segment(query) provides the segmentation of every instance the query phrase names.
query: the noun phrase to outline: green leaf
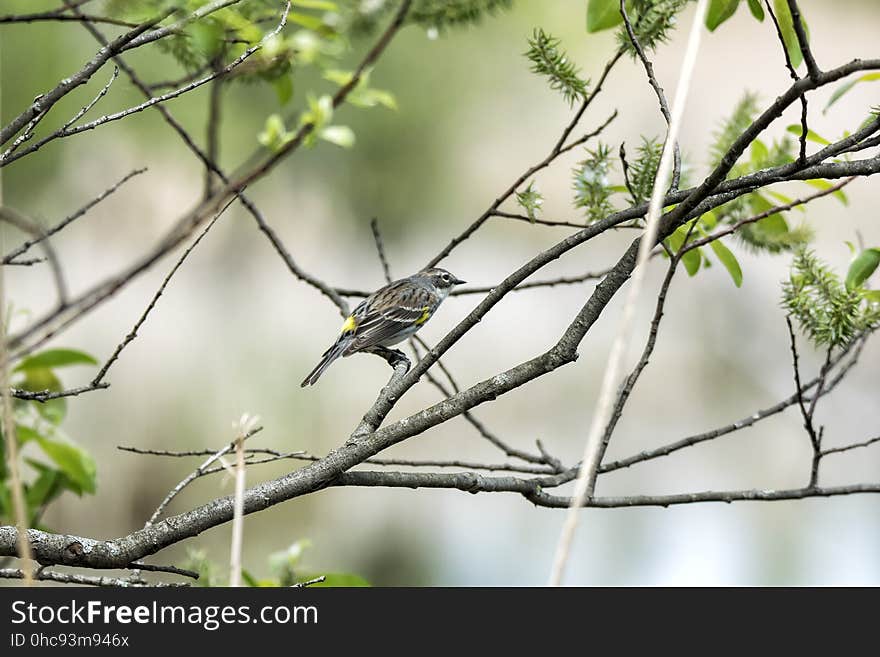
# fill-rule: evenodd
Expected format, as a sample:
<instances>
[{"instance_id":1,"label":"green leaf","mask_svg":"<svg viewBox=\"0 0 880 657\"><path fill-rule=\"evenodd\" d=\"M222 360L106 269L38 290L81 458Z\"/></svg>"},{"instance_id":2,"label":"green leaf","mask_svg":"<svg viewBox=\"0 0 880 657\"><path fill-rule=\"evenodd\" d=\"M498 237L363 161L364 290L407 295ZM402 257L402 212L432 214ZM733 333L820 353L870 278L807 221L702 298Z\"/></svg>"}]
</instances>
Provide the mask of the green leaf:
<instances>
[{"instance_id":1,"label":"green leaf","mask_svg":"<svg viewBox=\"0 0 880 657\"><path fill-rule=\"evenodd\" d=\"M777 17L785 46L792 64L795 69L801 64L803 58L799 43L794 28L793 20L786 0L773 0L774 10ZM801 17L805 32L809 39L809 31L802 13Z\"/></svg>"},{"instance_id":2,"label":"green leaf","mask_svg":"<svg viewBox=\"0 0 880 657\"><path fill-rule=\"evenodd\" d=\"M277 587L280 585L273 580L266 579L260 580L256 579L253 575L246 570L242 569L241 575L246 584L251 587Z\"/></svg>"},{"instance_id":3,"label":"green leaf","mask_svg":"<svg viewBox=\"0 0 880 657\"><path fill-rule=\"evenodd\" d=\"M82 492L94 493L96 489L96 468L94 460L85 450L68 441L51 439L40 436L36 439L42 450L78 488Z\"/></svg>"},{"instance_id":4,"label":"green leaf","mask_svg":"<svg viewBox=\"0 0 880 657\"><path fill-rule=\"evenodd\" d=\"M717 216L713 210L709 210L702 215L700 219L701 224L707 228L712 229L717 225L718 221Z\"/></svg>"},{"instance_id":5,"label":"green leaf","mask_svg":"<svg viewBox=\"0 0 880 657\"><path fill-rule=\"evenodd\" d=\"M21 371L33 369L65 367L80 364L98 365L97 360L84 352L71 349L50 349L38 353L25 359L14 368L14 371Z\"/></svg>"},{"instance_id":6,"label":"green leaf","mask_svg":"<svg viewBox=\"0 0 880 657\"><path fill-rule=\"evenodd\" d=\"M805 180L804 183L821 190L827 190L834 186L831 182L823 179L813 179L809 180ZM839 200L845 205L848 205L848 198L842 189L838 189L831 194Z\"/></svg>"},{"instance_id":7,"label":"green leaf","mask_svg":"<svg viewBox=\"0 0 880 657\"><path fill-rule=\"evenodd\" d=\"M369 587L372 585L365 579L357 575L340 573L328 573L324 575L324 581L311 585L311 587ZM300 578L300 581L307 581L316 577L314 576Z\"/></svg>"},{"instance_id":8,"label":"green leaf","mask_svg":"<svg viewBox=\"0 0 880 657\"><path fill-rule=\"evenodd\" d=\"M355 135L352 129L347 126L337 125L323 128L318 134L320 138L324 140L344 148L352 148L355 142Z\"/></svg>"},{"instance_id":9,"label":"green leaf","mask_svg":"<svg viewBox=\"0 0 880 657\"><path fill-rule=\"evenodd\" d=\"M682 257L682 261L689 276L694 277L698 272L703 259L700 247L686 252Z\"/></svg>"},{"instance_id":10,"label":"green leaf","mask_svg":"<svg viewBox=\"0 0 880 657\"><path fill-rule=\"evenodd\" d=\"M334 2L326 0L297 0L291 4L294 6L305 8L321 10L334 12L338 11L338 5Z\"/></svg>"},{"instance_id":11,"label":"green leaf","mask_svg":"<svg viewBox=\"0 0 880 657\"><path fill-rule=\"evenodd\" d=\"M618 0L589 0L587 11L587 18L586 22L587 32L592 33L612 28L622 23L623 19L620 12Z\"/></svg>"},{"instance_id":12,"label":"green leaf","mask_svg":"<svg viewBox=\"0 0 880 657\"><path fill-rule=\"evenodd\" d=\"M29 367L25 371L25 378L19 383L19 387L26 391L39 392L45 391L58 392L63 389L60 379L56 376L52 370L46 367ZM60 424L66 414L67 401L63 398L57 398L42 402L32 402L40 415L53 424Z\"/></svg>"},{"instance_id":13,"label":"green leaf","mask_svg":"<svg viewBox=\"0 0 880 657\"><path fill-rule=\"evenodd\" d=\"M310 110L303 113L300 118L300 125L313 124L318 131L331 120L334 111L332 97L326 94L317 98L312 94L307 94L307 101Z\"/></svg>"},{"instance_id":14,"label":"green leaf","mask_svg":"<svg viewBox=\"0 0 880 657\"><path fill-rule=\"evenodd\" d=\"M880 304L880 290L860 290L860 295L871 303L874 304Z\"/></svg>"},{"instance_id":15,"label":"green leaf","mask_svg":"<svg viewBox=\"0 0 880 657\"><path fill-rule=\"evenodd\" d=\"M717 27L734 15L739 5L740 0L711 0L705 19L705 25L710 31L714 31Z\"/></svg>"},{"instance_id":16,"label":"green leaf","mask_svg":"<svg viewBox=\"0 0 880 657\"><path fill-rule=\"evenodd\" d=\"M845 284L848 289L853 289L860 288L866 280L870 277L880 264L880 248L867 248L853 260L850 266L846 277Z\"/></svg>"},{"instance_id":17,"label":"green leaf","mask_svg":"<svg viewBox=\"0 0 880 657\"><path fill-rule=\"evenodd\" d=\"M753 168L759 169L764 162L766 162L769 156L769 151L766 145L761 141L756 139L750 146L750 158Z\"/></svg>"},{"instance_id":18,"label":"green leaf","mask_svg":"<svg viewBox=\"0 0 880 657\"><path fill-rule=\"evenodd\" d=\"M742 270L735 255L719 240L713 240L710 244L713 251L729 273L736 287L741 287L743 278Z\"/></svg>"},{"instance_id":19,"label":"green leaf","mask_svg":"<svg viewBox=\"0 0 880 657\"><path fill-rule=\"evenodd\" d=\"M806 140L826 146L832 143L822 137L809 128L806 136ZM802 126L799 124L793 124L786 127L786 130L800 138L802 131Z\"/></svg>"},{"instance_id":20,"label":"green leaf","mask_svg":"<svg viewBox=\"0 0 880 657\"><path fill-rule=\"evenodd\" d=\"M312 15L295 12L291 12L288 17L289 21L316 32L320 31L325 24L321 18Z\"/></svg>"},{"instance_id":21,"label":"green leaf","mask_svg":"<svg viewBox=\"0 0 880 657\"><path fill-rule=\"evenodd\" d=\"M23 445L28 442L36 440L42 436L35 430L29 427L18 424L16 426L16 433L19 444Z\"/></svg>"},{"instance_id":22,"label":"green leaf","mask_svg":"<svg viewBox=\"0 0 880 657\"><path fill-rule=\"evenodd\" d=\"M60 483L63 475L58 471L47 468L44 468L40 473L36 480L31 484L26 487L25 495L28 508L35 510L47 504L57 497L63 491Z\"/></svg>"},{"instance_id":23,"label":"green leaf","mask_svg":"<svg viewBox=\"0 0 880 657\"><path fill-rule=\"evenodd\" d=\"M864 82L875 81L880 80L880 72L875 72L871 73L868 73L852 80L846 82L837 88L832 94L823 110L823 114L836 102L844 95L850 91L857 83Z\"/></svg>"},{"instance_id":24,"label":"green leaf","mask_svg":"<svg viewBox=\"0 0 880 657\"><path fill-rule=\"evenodd\" d=\"M288 141L292 138L292 134L286 130L282 117L278 114L273 114L266 118L264 129L257 137L259 143L273 151L277 151Z\"/></svg>"},{"instance_id":25,"label":"green leaf","mask_svg":"<svg viewBox=\"0 0 880 657\"><path fill-rule=\"evenodd\" d=\"M292 98L294 89L292 76L285 74L272 81L272 85L276 93L280 105L286 105Z\"/></svg>"},{"instance_id":26,"label":"green leaf","mask_svg":"<svg viewBox=\"0 0 880 657\"><path fill-rule=\"evenodd\" d=\"M759 22L763 22L765 16L763 7L760 0L748 0L748 6L752 14Z\"/></svg>"}]
</instances>

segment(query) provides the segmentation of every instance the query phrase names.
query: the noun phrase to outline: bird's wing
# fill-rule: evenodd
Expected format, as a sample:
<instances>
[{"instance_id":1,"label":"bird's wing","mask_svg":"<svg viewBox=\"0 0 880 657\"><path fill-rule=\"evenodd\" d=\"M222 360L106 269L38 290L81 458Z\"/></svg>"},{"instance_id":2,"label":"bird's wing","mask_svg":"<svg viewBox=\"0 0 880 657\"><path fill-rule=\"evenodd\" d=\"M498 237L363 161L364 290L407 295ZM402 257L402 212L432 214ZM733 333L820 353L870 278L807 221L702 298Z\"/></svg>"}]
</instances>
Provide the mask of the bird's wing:
<instances>
[{"instance_id":1,"label":"bird's wing","mask_svg":"<svg viewBox=\"0 0 880 657\"><path fill-rule=\"evenodd\" d=\"M354 314L357 322L354 334L355 339L346 351L350 353L379 345L414 324L421 325L427 320L437 307L437 297L425 288L413 287L403 282L396 282L380 290L367 300L358 317L357 308Z\"/></svg>"}]
</instances>

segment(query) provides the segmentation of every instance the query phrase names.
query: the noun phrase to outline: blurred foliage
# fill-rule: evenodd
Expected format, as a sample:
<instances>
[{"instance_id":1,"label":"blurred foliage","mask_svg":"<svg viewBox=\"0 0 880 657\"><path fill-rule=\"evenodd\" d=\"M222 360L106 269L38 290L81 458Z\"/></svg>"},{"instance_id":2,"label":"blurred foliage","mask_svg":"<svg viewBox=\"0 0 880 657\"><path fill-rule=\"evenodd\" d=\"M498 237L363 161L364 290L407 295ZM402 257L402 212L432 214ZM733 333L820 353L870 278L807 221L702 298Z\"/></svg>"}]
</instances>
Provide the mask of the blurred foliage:
<instances>
[{"instance_id":1,"label":"blurred foliage","mask_svg":"<svg viewBox=\"0 0 880 657\"><path fill-rule=\"evenodd\" d=\"M323 581L308 585L312 587L369 587L370 583L358 575L342 573L318 573L301 568L302 557L306 550L312 546L309 540L298 540L285 550L270 554L267 560L272 577L259 579L244 569L242 573L242 579L249 587L288 587L323 577ZM222 568L210 560L204 550L190 549L187 554L187 559L184 567L199 573L198 586L205 587L225 586L227 581L221 573Z\"/></svg>"},{"instance_id":2,"label":"blurred foliage","mask_svg":"<svg viewBox=\"0 0 880 657\"><path fill-rule=\"evenodd\" d=\"M86 451L65 435L60 426L66 415L67 398L58 398L44 401L14 399L13 407L20 471L23 482L28 526L43 529L40 520L48 505L67 490L79 496L96 492L96 468L94 460ZM13 388L31 392L58 392L65 389L56 370L77 365L97 365L95 359L81 351L57 348L43 351L23 359L13 368L11 383ZM4 457L0 466L0 524L15 524L12 495L7 467L6 439L0 429L0 447ZM29 445L36 446L36 451L26 449Z\"/></svg>"}]
</instances>

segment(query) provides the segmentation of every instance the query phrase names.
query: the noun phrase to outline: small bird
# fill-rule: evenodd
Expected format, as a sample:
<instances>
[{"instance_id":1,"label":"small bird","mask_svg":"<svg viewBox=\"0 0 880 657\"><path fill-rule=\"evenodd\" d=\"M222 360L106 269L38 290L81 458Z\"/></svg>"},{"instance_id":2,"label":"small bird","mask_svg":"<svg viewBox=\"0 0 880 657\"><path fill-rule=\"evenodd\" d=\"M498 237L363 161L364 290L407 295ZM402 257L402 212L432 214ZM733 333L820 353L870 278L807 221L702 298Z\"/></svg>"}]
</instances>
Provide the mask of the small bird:
<instances>
[{"instance_id":1,"label":"small bird","mask_svg":"<svg viewBox=\"0 0 880 657\"><path fill-rule=\"evenodd\" d=\"M301 388L315 383L331 363L341 356L349 356L355 353L377 347L386 348L399 343L416 333L429 319L454 287L465 282L443 268L428 268L406 278L389 283L362 301L346 319L337 340L323 355L316 367L301 383Z\"/></svg>"}]
</instances>

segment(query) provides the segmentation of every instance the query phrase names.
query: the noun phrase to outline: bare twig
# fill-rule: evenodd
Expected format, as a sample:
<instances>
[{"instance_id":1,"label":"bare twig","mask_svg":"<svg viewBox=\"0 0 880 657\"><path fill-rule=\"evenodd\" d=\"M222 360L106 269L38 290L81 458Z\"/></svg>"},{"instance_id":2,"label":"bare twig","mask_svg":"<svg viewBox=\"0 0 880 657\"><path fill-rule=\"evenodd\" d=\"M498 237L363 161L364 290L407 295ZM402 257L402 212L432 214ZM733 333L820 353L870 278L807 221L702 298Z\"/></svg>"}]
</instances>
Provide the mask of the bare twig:
<instances>
[{"instance_id":1,"label":"bare twig","mask_svg":"<svg viewBox=\"0 0 880 657\"><path fill-rule=\"evenodd\" d=\"M30 401L45 402L55 399L77 396L81 394L109 387L108 383L93 383L88 385L59 391L45 390L37 391L25 390L14 388L11 389L11 395L18 399Z\"/></svg>"},{"instance_id":2,"label":"bare twig","mask_svg":"<svg viewBox=\"0 0 880 657\"><path fill-rule=\"evenodd\" d=\"M326 580L326 576L322 575L308 580L303 582L295 583L290 587L295 588L307 587L316 584L320 583Z\"/></svg>"},{"instance_id":3,"label":"bare twig","mask_svg":"<svg viewBox=\"0 0 880 657\"><path fill-rule=\"evenodd\" d=\"M523 464L503 463L498 464L459 460L422 460L400 459L370 458L363 462L367 464L395 467L426 467L459 468L478 470L517 472L529 474L548 474L553 473L543 466L532 466ZM323 458L303 451L282 452L268 448L250 448L244 450L248 465L267 463L278 460L295 460L315 462ZM119 450L137 454L170 457L185 457L208 456L213 454L214 450L193 450L183 451L153 450L127 446L116 446ZM261 461L250 460L250 456L265 455L271 457Z\"/></svg>"},{"instance_id":4,"label":"bare twig","mask_svg":"<svg viewBox=\"0 0 880 657\"><path fill-rule=\"evenodd\" d=\"M591 95L586 98L580 109L566 127L561 138L545 158L525 171L503 192L494 200L487 210L466 229L451 240L444 249L430 260L426 266L434 266L449 255L460 243L466 240L482 226L490 217L495 215L502 203L509 199L520 186L534 174L547 167L560 155L598 135L616 118L617 114L616 110L596 129L573 142L567 145L563 145L568 136L576 125L586 108L601 88L601 83L619 57L617 54L606 67L605 73Z\"/></svg>"},{"instance_id":5,"label":"bare twig","mask_svg":"<svg viewBox=\"0 0 880 657\"><path fill-rule=\"evenodd\" d=\"M22 264L13 260L23 254L33 246L58 232L80 217L86 214L89 210L115 192L125 183L132 178L145 172L147 168L140 168L130 172L117 182L73 213L35 238L27 241L3 257L2 264Z\"/></svg>"},{"instance_id":6,"label":"bare twig","mask_svg":"<svg viewBox=\"0 0 880 657\"><path fill-rule=\"evenodd\" d=\"M141 46L172 33L170 32L159 34L159 30L147 33L154 26L172 13L170 9L118 37L103 48L78 72L66 78L53 88L37 96L31 104L8 124L0 130L0 144L4 144L35 118L48 112L58 101L80 85L86 83L95 72L115 54L123 51L136 42ZM144 39L146 34L154 35L152 39Z\"/></svg>"},{"instance_id":7,"label":"bare twig","mask_svg":"<svg viewBox=\"0 0 880 657\"><path fill-rule=\"evenodd\" d=\"M170 502L187 486L195 479L201 476L202 472L223 456L234 449L237 441L234 441L215 452L207 459L195 470L177 484L166 496L145 524L145 528L149 527L156 522ZM250 430L243 436L242 441L246 440L261 430L263 427L255 427Z\"/></svg>"},{"instance_id":8,"label":"bare twig","mask_svg":"<svg viewBox=\"0 0 880 657\"><path fill-rule=\"evenodd\" d=\"M530 282L523 282L510 289L511 292L547 287L575 284L601 279L609 273L610 268L602 270L587 272L578 276L566 277L561 277ZM487 294L498 288L500 284L495 286L479 287L471 287L453 290L449 296L458 296L480 294ZM335 288L338 295L363 298L369 296L370 291L345 288Z\"/></svg>"},{"instance_id":9,"label":"bare twig","mask_svg":"<svg viewBox=\"0 0 880 657\"><path fill-rule=\"evenodd\" d=\"M792 20L793 26L808 73L811 78L816 78L821 74L821 70L818 66L812 53L810 44L804 26L798 5L796 0L787 0L788 5Z\"/></svg>"},{"instance_id":10,"label":"bare twig","mask_svg":"<svg viewBox=\"0 0 880 657\"><path fill-rule=\"evenodd\" d=\"M188 93L203 85L216 80L227 74L245 61L255 53L263 48L265 44L283 29L286 23L290 5L288 2L277 27L267 34L256 44L246 50L224 67L220 68L201 78L172 91L151 98L137 105L115 113L103 116L93 121L73 127L66 125L28 147L15 154L11 153L0 159L0 166L4 166L36 151L46 144L54 140L67 137L91 130L105 124L122 119L156 105Z\"/></svg>"},{"instance_id":11,"label":"bare twig","mask_svg":"<svg viewBox=\"0 0 880 657\"><path fill-rule=\"evenodd\" d=\"M140 562L136 562L129 565L130 568L136 568L137 570L151 572L159 572L175 574L198 580L200 575L197 572L168 565L160 565L148 564Z\"/></svg>"},{"instance_id":12,"label":"bare twig","mask_svg":"<svg viewBox=\"0 0 880 657\"><path fill-rule=\"evenodd\" d=\"M37 580L66 584L85 586L110 587L172 587L189 586L185 583L159 583L151 584L144 582L134 582L128 579L116 578L103 576L99 577L68 573L62 573L54 571L39 569L36 575ZM23 579L27 582L33 580L33 575L29 569L0 569L0 578L7 579Z\"/></svg>"},{"instance_id":13,"label":"bare twig","mask_svg":"<svg viewBox=\"0 0 880 657\"><path fill-rule=\"evenodd\" d=\"M383 274L387 283L393 282L389 264L387 259L381 234L378 227L378 218L373 218L370 223L371 230L379 259L383 270Z\"/></svg>"},{"instance_id":14,"label":"bare twig","mask_svg":"<svg viewBox=\"0 0 880 657\"><path fill-rule=\"evenodd\" d=\"M210 230L224 212L221 210L206 226L197 237L181 255L163 280L160 286L129 333L123 339L92 380L91 386L99 386L109 370L119 357L121 353L137 336L140 329L164 292L171 279L190 254ZM232 201L223 208L224 211Z\"/></svg>"},{"instance_id":15,"label":"bare twig","mask_svg":"<svg viewBox=\"0 0 880 657\"><path fill-rule=\"evenodd\" d=\"M835 193L855 180L855 176L844 179L825 189L782 205L775 206L767 210L739 221L729 227L685 245L682 252L686 252L696 249L735 232L744 226L761 220L775 214L786 211L798 206L803 205L822 197Z\"/></svg>"},{"instance_id":16,"label":"bare twig","mask_svg":"<svg viewBox=\"0 0 880 657\"><path fill-rule=\"evenodd\" d=\"M520 459L530 463L547 464L548 462L544 455L536 455L509 445L493 433L470 412L463 412L462 417L476 429L479 434L491 444L503 452L506 456ZM426 376L430 383L436 387L446 399L453 393L436 377L428 370ZM417 345L421 345L427 352L431 352L431 347L415 335L411 340L413 352L417 360L422 358ZM437 364L447 377L454 392L459 393L460 389L453 376L439 358ZM509 470L512 468L478 467L477 469L486 469L490 470L501 469ZM393 463L393 465L405 465L402 463ZM547 472L542 467L541 472ZM374 458L371 462L377 462Z\"/></svg>"},{"instance_id":17,"label":"bare twig","mask_svg":"<svg viewBox=\"0 0 880 657\"><path fill-rule=\"evenodd\" d=\"M56 290L57 298L56 310L63 309L68 304L67 287L65 277L60 261L50 241L46 239L46 234L37 222L9 207L0 206L0 221L5 222L32 236L32 241L40 244L50 265Z\"/></svg>"},{"instance_id":18,"label":"bare twig","mask_svg":"<svg viewBox=\"0 0 880 657\"><path fill-rule=\"evenodd\" d=\"M657 96L661 112L668 126L671 122L671 117L667 101L663 90L655 76L652 63L644 51L636 35L625 7L625 0L620 0L619 10L623 18L628 37L644 67L650 84ZM679 145L676 141L673 145L673 169L671 179L670 190L675 191L679 186L681 170L681 159ZM623 148L621 144L621 158L624 163L624 172L626 172L626 165ZM627 179L627 187L629 183Z\"/></svg>"},{"instance_id":19,"label":"bare twig","mask_svg":"<svg viewBox=\"0 0 880 657\"><path fill-rule=\"evenodd\" d=\"M794 329L790 317L785 316L790 338L790 349L792 357L792 365L798 404L802 416L804 428L808 435L813 451L810 476L810 488L818 485L819 466L822 454L821 445L821 431L817 432L813 424L812 413L808 410L803 397L798 363L799 359ZM815 395L810 407L813 408L821 393L821 385L824 380L831 357L831 352L829 348L827 358L817 382L817 390L819 394Z\"/></svg>"},{"instance_id":20,"label":"bare twig","mask_svg":"<svg viewBox=\"0 0 880 657\"><path fill-rule=\"evenodd\" d=\"M800 79L792 63L779 22L770 4L769 0L765 0L765 5L775 27L778 39L782 47L787 68L791 77L794 82L798 82ZM799 159L802 163L806 158L806 143L808 132L807 116L808 108L805 93L800 95L801 111L801 134L799 137ZM798 8L793 2L789 2L789 8L793 3L796 10ZM799 25L800 19L799 14L797 24Z\"/></svg>"},{"instance_id":21,"label":"bare twig","mask_svg":"<svg viewBox=\"0 0 880 657\"><path fill-rule=\"evenodd\" d=\"M575 484L575 489L558 544L549 581L549 585L558 586L561 582L577 523L579 509L592 491L598 467L604 429L611 416L614 392L628 341L632 321L648 261L659 231L663 202L671 174L674 147L679 131L700 40L702 22L708 5L707 0L699 0L690 32L672 110L672 114L663 151L655 179L644 232L638 243L638 251L628 295L625 301L619 330L611 349L599 397L585 444L581 468Z\"/></svg>"},{"instance_id":22,"label":"bare twig","mask_svg":"<svg viewBox=\"0 0 880 657\"><path fill-rule=\"evenodd\" d=\"M869 446L878 442L880 442L880 435L862 442L850 444L834 448L825 449L820 453L823 457L831 454L844 452Z\"/></svg>"}]
</instances>

